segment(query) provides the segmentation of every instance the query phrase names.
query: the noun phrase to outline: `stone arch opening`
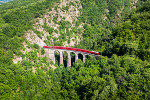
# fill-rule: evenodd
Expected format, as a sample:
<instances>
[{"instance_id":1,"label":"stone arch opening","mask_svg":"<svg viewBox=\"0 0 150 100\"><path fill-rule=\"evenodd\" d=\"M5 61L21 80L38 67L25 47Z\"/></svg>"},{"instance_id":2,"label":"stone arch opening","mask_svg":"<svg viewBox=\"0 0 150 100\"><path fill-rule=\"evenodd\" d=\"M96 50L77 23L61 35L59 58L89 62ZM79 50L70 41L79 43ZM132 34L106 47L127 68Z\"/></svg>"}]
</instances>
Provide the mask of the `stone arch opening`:
<instances>
[{"instance_id":1,"label":"stone arch opening","mask_svg":"<svg viewBox=\"0 0 150 100\"><path fill-rule=\"evenodd\" d=\"M68 54L65 50L63 53L63 63L66 68L67 66L67 64Z\"/></svg>"},{"instance_id":2,"label":"stone arch opening","mask_svg":"<svg viewBox=\"0 0 150 100\"><path fill-rule=\"evenodd\" d=\"M70 53L71 57L71 65L72 67L75 62L75 53L73 52Z\"/></svg>"},{"instance_id":3,"label":"stone arch opening","mask_svg":"<svg viewBox=\"0 0 150 100\"><path fill-rule=\"evenodd\" d=\"M90 59L90 55L85 55L86 59Z\"/></svg>"},{"instance_id":4,"label":"stone arch opening","mask_svg":"<svg viewBox=\"0 0 150 100\"><path fill-rule=\"evenodd\" d=\"M56 50L54 51L55 59L55 64L59 65L60 59L60 51Z\"/></svg>"},{"instance_id":5,"label":"stone arch opening","mask_svg":"<svg viewBox=\"0 0 150 100\"><path fill-rule=\"evenodd\" d=\"M85 63L86 61L87 60L91 60L91 56L89 55L85 55Z\"/></svg>"},{"instance_id":6,"label":"stone arch opening","mask_svg":"<svg viewBox=\"0 0 150 100\"><path fill-rule=\"evenodd\" d=\"M78 55L78 59L81 59L83 62L83 54L79 53Z\"/></svg>"}]
</instances>

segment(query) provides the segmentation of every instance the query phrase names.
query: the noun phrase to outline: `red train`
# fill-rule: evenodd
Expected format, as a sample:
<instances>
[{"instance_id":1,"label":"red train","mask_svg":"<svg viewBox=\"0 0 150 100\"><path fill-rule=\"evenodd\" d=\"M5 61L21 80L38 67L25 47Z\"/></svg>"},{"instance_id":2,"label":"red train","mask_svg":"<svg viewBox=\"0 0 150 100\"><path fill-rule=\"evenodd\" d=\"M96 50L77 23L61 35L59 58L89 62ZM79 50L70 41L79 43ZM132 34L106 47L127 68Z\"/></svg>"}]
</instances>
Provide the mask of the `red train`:
<instances>
[{"instance_id":1,"label":"red train","mask_svg":"<svg viewBox=\"0 0 150 100\"><path fill-rule=\"evenodd\" d=\"M89 53L97 55L99 55L99 52L91 51L87 51L89 50L75 48L67 47L55 46L50 46L52 47L47 46L43 46L43 48L49 48L60 49L64 49L69 50L78 51L82 52Z\"/></svg>"}]
</instances>

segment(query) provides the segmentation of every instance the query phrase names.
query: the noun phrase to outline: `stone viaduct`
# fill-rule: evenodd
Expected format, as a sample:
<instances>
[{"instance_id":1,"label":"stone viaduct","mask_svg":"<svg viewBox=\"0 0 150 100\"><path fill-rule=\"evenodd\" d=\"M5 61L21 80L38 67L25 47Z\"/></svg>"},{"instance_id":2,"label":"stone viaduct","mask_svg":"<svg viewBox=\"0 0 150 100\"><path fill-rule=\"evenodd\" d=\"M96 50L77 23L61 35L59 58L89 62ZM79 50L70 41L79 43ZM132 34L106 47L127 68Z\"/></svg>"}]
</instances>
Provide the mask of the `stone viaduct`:
<instances>
[{"instance_id":1,"label":"stone viaduct","mask_svg":"<svg viewBox=\"0 0 150 100\"><path fill-rule=\"evenodd\" d=\"M73 52L75 55L75 61L79 60L78 59L78 55L81 54L83 55L83 63L85 63L85 61L86 55L90 55L99 56L99 52L85 50L85 49L72 48L68 47L54 46L51 47L47 46L43 46L43 48L48 49L49 49L49 57L53 62L55 65L55 51L59 51L60 55L60 62L59 63L63 65L63 52L66 51L68 55L67 60L67 67L70 67L71 65L71 57L70 53Z\"/></svg>"}]
</instances>

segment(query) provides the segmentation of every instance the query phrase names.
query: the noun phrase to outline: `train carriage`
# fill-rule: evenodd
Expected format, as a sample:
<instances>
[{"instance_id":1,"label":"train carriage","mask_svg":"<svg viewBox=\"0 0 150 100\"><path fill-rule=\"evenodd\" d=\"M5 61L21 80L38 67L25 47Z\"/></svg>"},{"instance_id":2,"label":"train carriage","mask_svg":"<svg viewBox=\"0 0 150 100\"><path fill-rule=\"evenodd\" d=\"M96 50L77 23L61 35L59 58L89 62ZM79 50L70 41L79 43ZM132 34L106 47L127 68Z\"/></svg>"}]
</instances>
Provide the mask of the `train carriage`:
<instances>
[{"instance_id":1,"label":"train carriage","mask_svg":"<svg viewBox=\"0 0 150 100\"><path fill-rule=\"evenodd\" d=\"M68 47L56 46L50 46L52 47L47 46L43 46L43 48L48 48L61 49L71 50L76 51L87 53L98 55L99 55L99 52L94 51L90 51L83 49L74 48Z\"/></svg>"}]
</instances>

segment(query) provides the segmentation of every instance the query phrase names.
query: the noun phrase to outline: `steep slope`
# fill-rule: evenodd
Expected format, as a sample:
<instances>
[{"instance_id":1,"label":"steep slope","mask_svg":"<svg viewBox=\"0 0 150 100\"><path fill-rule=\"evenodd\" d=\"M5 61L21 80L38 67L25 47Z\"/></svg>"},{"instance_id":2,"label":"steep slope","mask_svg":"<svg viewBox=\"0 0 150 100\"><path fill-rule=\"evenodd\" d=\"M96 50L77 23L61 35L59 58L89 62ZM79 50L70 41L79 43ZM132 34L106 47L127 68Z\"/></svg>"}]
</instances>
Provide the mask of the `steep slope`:
<instances>
[{"instance_id":1,"label":"steep slope","mask_svg":"<svg viewBox=\"0 0 150 100\"><path fill-rule=\"evenodd\" d=\"M53 46L51 45L69 46L74 46L78 44L79 43L82 36L82 32L77 32L77 30L83 30L83 26L81 25L77 27L76 26L77 19L80 15L80 10L82 9L81 5L79 1L74 1L72 2L71 0L69 1L63 1L54 5L53 8L49 9L46 10L46 14L42 15L42 18L39 18L35 19L35 22L32 29L28 31L24 34L24 38L28 40L25 42L29 41L30 44L35 44L39 45L40 48L44 48L42 47L46 45ZM27 47L31 47L24 42L21 44L24 45L24 49L23 49L20 51L24 54L34 50ZM14 56L14 57L13 61L16 63L22 60L22 57L20 57ZM46 50L44 55L48 57L50 51ZM42 54L41 56L43 57Z\"/></svg>"},{"instance_id":2,"label":"steep slope","mask_svg":"<svg viewBox=\"0 0 150 100\"><path fill-rule=\"evenodd\" d=\"M148 60L150 59L149 44L149 39L150 35L149 34L150 30L149 25L150 27L150 22L149 18L150 18L149 10L149 6L148 6L150 3L148 0L146 3L141 3L142 5L136 7L138 7L135 13L137 14L131 14L130 17L127 18L125 22L120 23L113 28L112 37L113 35L112 41L110 41L110 44L114 47L109 48L110 52L107 52L112 54L116 53L118 55L122 55L126 54L139 57L140 59L144 60Z\"/></svg>"},{"instance_id":3,"label":"steep slope","mask_svg":"<svg viewBox=\"0 0 150 100\"><path fill-rule=\"evenodd\" d=\"M52 11L47 10L46 14L42 16L44 17L42 18L37 18L35 23L34 26L33 32L35 32L42 40L43 41L47 43L47 45L57 45L70 46L74 46L77 41L78 40L79 42L82 34L80 33L76 33L72 30L75 28L77 30L81 28L79 27L75 27L75 22L76 24L77 19L80 15L80 13L79 9L81 9L82 8L80 3L79 1L73 1L72 3L72 0L67 0L69 1L65 1L55 4L55 6L51 9L50 10ZM35 42L36 43L41 47L45 45L46 44ZM28 38L32 36L30 36L26 39L33 43L35 41ZM27 35L25 36L28 36L28 32ZM77 2L79 3L77 4L76 2ZM70 41L70 43L67 42ZM76 37L77 39L75 39ZM74 38L74 42L73 40ZM30 31L31 33L31 30Z\"/></svg>"}]
</instances>

